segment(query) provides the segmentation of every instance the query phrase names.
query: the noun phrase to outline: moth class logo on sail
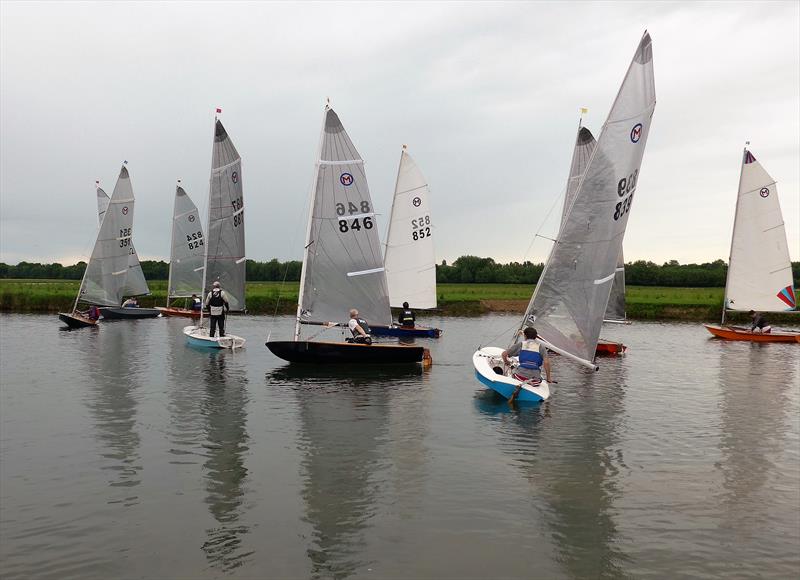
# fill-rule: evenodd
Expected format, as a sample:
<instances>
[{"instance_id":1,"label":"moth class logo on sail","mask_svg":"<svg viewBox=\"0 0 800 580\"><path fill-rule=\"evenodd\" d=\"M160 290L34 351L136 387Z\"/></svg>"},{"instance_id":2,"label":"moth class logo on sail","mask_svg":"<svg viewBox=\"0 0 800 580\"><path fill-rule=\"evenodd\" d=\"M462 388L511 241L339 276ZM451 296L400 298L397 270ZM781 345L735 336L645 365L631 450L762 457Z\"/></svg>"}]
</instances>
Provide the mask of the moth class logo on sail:
<instances>
[{"instance_id":1,"label":"moth class logo on sail","mask_svg":"<svg viewBox=\"0 0 800 580\"><path fill-rule=\"evenodd\" d=\"M345 186L349 186L353 184L354 180L353 176L349 173L346 173L346 172L341 174L340 179L340 183Z\"/></svg>"},{"instance_id":2,"label":"moth class logo on sail","mask_svg":"<svg viewBox=\"0 0 800 580\"><path fill-rule=\"evenodd\" d=\"M124 206L121 211L123 215L127 215L128 211L128 207L126 206Z\"/></svg>"},{"instance_id":3,"label":"moth class logo on sail","mask_svg":"<svg viewBox=\"0 0 800 580\"><path fill-rule=\"evenodd\" d=\"M637 143L640 139L643 126L641 123L637 123L631 130L630 134L630 138L633 143Z\"/></svg>"},{"instance_id":4,"label":"moth class logo on sail","mask_svg":"<svg viewBox=\"0 0 800 580\"><path fill-rule=\"evenodd\" d=\"M420 197L414 197L412 201L414 207L418 207L420 206L422 202Z\"/></svg>"},{"instance_id":5,"label":"moth class logo on sail","mask_svg":"<svg viewBox=\"0 0 800 580\"><path fill-rule=\"evenodd\" d=\"M235 170L231 175L232 182L235 184L238 183L238 174Z\"/></svg>"},{"instance_id":6,"label":"moth class logo on sail","mask_svg":"<svg viewBox=\"0 0 800 580\"><path fill-rule=\"evenodd\" d=\"M770 192L771 191L767 188L765 187L760 190L760 193L759 193L762 198L766 198L769 196Z\"/></svg>"}]
</instances>

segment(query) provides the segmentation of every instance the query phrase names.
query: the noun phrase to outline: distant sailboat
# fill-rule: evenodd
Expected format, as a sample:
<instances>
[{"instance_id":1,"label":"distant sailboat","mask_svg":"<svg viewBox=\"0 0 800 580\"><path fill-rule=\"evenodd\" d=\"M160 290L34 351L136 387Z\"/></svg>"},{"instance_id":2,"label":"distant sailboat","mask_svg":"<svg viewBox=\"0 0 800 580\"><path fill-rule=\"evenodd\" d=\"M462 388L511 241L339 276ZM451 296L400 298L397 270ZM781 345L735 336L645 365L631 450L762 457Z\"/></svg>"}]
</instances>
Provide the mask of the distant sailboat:
<instances>
[{"instance_id":1,"label":"distant sailboat","mask_svg":"<svg viewBox=\"0 0 800 580\"><path fill-rule=\"evenodd\" d=\"M408 346L300 340L302 325L326 326L345 320L350 309L356 308L362 318L371 324L391 326L391 314L385 273L374 211L362 160L336 114L330 107L326 106L310 206L294 341L269 341L265 344L276 356L292 362L331 363L398 363L421 362L426 349Z\"/></svg>"},{"instance_id":2,"label":"distant sailboat","mask_svg":"<svg viewBox=\"0 0 800 580\"><path fill-rule=\"evenodd\" d=\"M600 330L614 279L655 105L655 94L651 39L646 31L639 44L575 194L569 205L565 219L520 327L536 326L541 344L569 359L596 370L594 359ZM482 383L507 397L519 389L517 400L535 402L550 398L549 385L545 380L534 386L515 379L511 368L506 368L501 358L502 348L485 346L473 355L476 376Z\"/></svg>"},{"instance_id":3,"label":"distant sailboat","mask_svg":"<svg viewBox=\"0 0 800 580\"><path fill-rule=\"evenodd\" d=\"M202 280L203 300L217 280L227 296L231 311L245 311L245 284L246 270L244 224L244 200L243 196L241 158L220 120L216 118L212 158L208 210L208 222L206 230L204 267ZM198 346L217 348L239 348L245 345L245 338L227 333L225 337L210 337L208 328L204 326L202 312L199 325L185 327L183 331L189 343Z\"/></svg>"},{"instance_id":4,"label":"distant sailboat","mask_svg":"<svg viewBox=\"0 0 800 580\"><path fill-rule=\"evenodd\" d=\"M205 267L205 243L198 209L184 189L179 184L176 188L172 225L172 237L168 283L168 293L166 307L158 309L166 316L181 316L198 317L202 314L200 310L170 306L170 298L190 298L194 295L202 300L203 288L203 271Z\"/></svg>"},{"instance_id":5,"label":"distant sailboat","mask_svg":"<svg viewBox=\"0 0 800 580\"><path fill-rule=\"evenodd\" d=\"M412 309L432 309L437 307L435 257L433 241L433 225L429 203L430 192L427 182L412 157L408 154L404 145L401 154L388 231L385 256L385 268L391 307L400 308L407 301ZM394 324L390 326L371 325L372 333L381 336L424 336L438 338L442 332L438 329L420 326L404 327Z\"/></svg>"},{"instance_id":6,"label":"distant sailboat","mask_svg":"<svg viewBox=\"0 0 800 580\"><path fill-rule=\"evenodd\" d=\"M131 242L133 223L134 197L127 168L123 165L120 174L104 215L89 262L86 269L71 313L60 313L58 318L74 329L96 324L96 317L90 318L87 313L78 310L78 304L83 304L104 307L99 310L105 317L111 318L121 316L132 318L144 318L158 316L158 310L146 308L119 308L130 287L129 276L138 270L130 268ZM140 294L148 294L149 290L145 281L143 286L136 287ZM134 282L138 284L138 278L134 278Z\"/></svg>"},{"instance_id":7,"label":"distant sailboat","mask_svg":"<svg viewBox=\"0 0 800 580\"><path fill-rule=\"evenodd\" d=\"M743 311L774 312L795 310L797 305L793 285L793 279L787 239L775 181L746 147L743 154L728 268L721 325L705 325L713 335L724 339L766 342L800 342L800 333L790 332L752 333L749 328L725 326L726 311Z\"/></svg>"}]
</instances>

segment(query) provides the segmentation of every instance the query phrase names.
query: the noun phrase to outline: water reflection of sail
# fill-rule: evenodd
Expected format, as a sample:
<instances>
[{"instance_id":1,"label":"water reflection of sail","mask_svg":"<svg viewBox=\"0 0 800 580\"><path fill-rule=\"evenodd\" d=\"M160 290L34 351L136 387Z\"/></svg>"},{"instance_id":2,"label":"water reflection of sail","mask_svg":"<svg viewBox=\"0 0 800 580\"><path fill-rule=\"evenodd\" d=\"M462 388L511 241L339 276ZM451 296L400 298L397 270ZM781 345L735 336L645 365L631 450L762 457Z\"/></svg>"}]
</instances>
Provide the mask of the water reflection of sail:
<instances>
[{"instance_id":1,"label":"water reflection of sail","mask_svg":"<svg viewBox=\"0 0 800 580\"><path fill-rule=\"evenodd\" d=\"M249 438L246 428L247 379L243 368L227 364L225 352L216 351L209 354L207 367L202 369L202 375L206 390L201 408L206 424L206 460L204 464L208 494L206 500L210 512L219 525L206 531L208 538L203 547L209 562L227 571L241 566L253 552L244 550L243 537L250 529L240 521L243 510L244 485L248 472L244 460Z\"/></svg>"},{"instance_id":2,"label":"water reflection of sail","mask_svg":"<svg viewBox=\"0 0 800 580\"><path fill-rule=\"evenodd\" d=\"M323 376L305 373L305 377L291 376L298 384L296 392L299 408L303 478L302 496L306 506L306 518L313 528L312 543L308 550L313 577L345 577L353 574L368 563L360 560L364 549L369 521L376 511L376 497L383 480L378 472L387 464L382 443L387 440L390 391L381 371L361 372L343 371L341 377L332 377L329 368ZM273 381L293 372L288 369L274 373Z\"/></svg>"},{"instance_id":3,"label":"water reflection of sail","mask_svg":"<svg viewBox=\"0 0 800 580\"><path fill-rule=\"evenodd\" d=\"M141 480L140 436L136 429L138 400L136 392L139 386L140 374L145 370L139 367L146 355L142 356L144 328L138 321L128 324L108 324L101 339L94 340L94 348L85 349L87 375L90 379L87 404L95 425L96 439L106 449L100 454L107 460L102 467L108 472L109 487L125 489L110 495L108 502L129 505L139 504L138 498L130 488L138 486Z\"/></svg>"},{"instance_id":4,"label":"water reflection of sail","mask_svg":"<svg viewBox=\"0 0 800 580\"><path fill-rule=\"evenodd\" d=\"M786 420L786 410L792 407L788 399L793 385L797 385L797 358L792 345L768 344L740 342L723 342L718 345L720 352L720 366L719 386L722 394L720 451L722 456L719 466L723 474L724 503L728 505L738 526L751 527L758 524L752 514L763 513L763 502L779 505L792 504L792 497L782 504L773 496L779 490L763 489L776 469L775 458L787 444L785 440L791 429Z\"/></svg>"},{"instance_id":5,"label":"water reflection of sail","mask_svg":"<svg viewBox=\"0 0 800 580\"><path fill-rule=\"evenodd\" d=\"M627 558L619 547L618 525L613 515L613 505L619 494L617 476L622 460L617 429L623 413L626 372L624 359L610 361L601 375L562 364L559 381L570 386L570 393L562 392L557 405L551 404L509 411L507 401L500 405L496 401L477 400L476 405L481 412L496 421L500 449L512 456L516 464L532 486L534 503L543 500L539 511L550 529L557 560L570 578L617 578L625 575L622 566Z\"/></svg>"}]
</instances>

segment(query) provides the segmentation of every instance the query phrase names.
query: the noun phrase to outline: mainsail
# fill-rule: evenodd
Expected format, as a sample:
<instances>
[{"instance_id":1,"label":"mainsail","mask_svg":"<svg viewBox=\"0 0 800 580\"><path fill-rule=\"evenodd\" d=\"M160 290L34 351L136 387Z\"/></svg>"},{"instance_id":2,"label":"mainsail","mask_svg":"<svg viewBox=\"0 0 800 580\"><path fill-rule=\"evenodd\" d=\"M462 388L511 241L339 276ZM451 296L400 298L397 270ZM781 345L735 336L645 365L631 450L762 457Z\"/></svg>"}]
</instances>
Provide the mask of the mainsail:
<instances>
[{"instance_id":1,"label":"mainsail","mask_svg":"<svg viewBox=\"0 0 800 580\"><path fill-rule=\"evenodd\" d=\"M391 321L387 286L375 215L367 183L363 162L335 112L326 106L311 203L302 277L298 322L347 321L349 309L356 308L369 323L389 325Z\"/></svg>"},{"instance_id":2,"label":"mainsail","mask_svg":"<svg viewBox=\"0 0 800 580\"><path fill-rule=\"evenodd\" d=\"M796 303L793 288L793 280L787 239L775 181L764 169L751 152L745 149L743 155L726 286L725 307L732 310L781 311L795 309Z\"/></svg>"},{"instance_id":3,"label":"mainsail","mask_svg":"<svg viewBox=\"0 0 800 580\"><path fill-rule=\"evenodd\" d=\"M570 208L577 192L580 181L585 172L592 154L596 146L596 141L590 130L585 127L580 127L577 135L572 158L562 214L561 226L565 223ZM607 320L625 320L625 290L624 259L621 251L619 258L608 304L604 317Z\"/></svg>"},{"instance_id":4,"label":"mainsail","mask_svg":"<svg viewBox=\"0 0 800 580\"><path fill-rule=\"evenodd\" d=\"M398 172L387 239L385 259L386 276L389 290L390 306L401 307L403 302L407 302L414 308L427 309L436 308L436 270L434 249L432 236L433 230L429 205L429 187L424 177L413 159L403 147Z\"/></svg>"},{"instance_id":5,"label":"mainsail","mask_svg":"<svg viewBox=\"0 0 800 580\"><path fill-rule=\"evenodd\" d=\"M123 166L103 218L95 245L80 288L79 301L104 306L119 306L129 284L131 273L137 271L129 267L129 259L132 249L131 239L133 226L134 204L134 196L128 170ZM149 291L142 275L145 291L137 293L145 294ZM138 271L141 275L141 266Z\"/></svg>"},{"instance_id":6,"label":"mainsail","mask_svg":"<svg viewBox=\"0 0 800 580\"><path fill-rule=\"evenodd\" d=\"M149 294L149 289L145 279L141 265L134 247L131 240L129 251L129 270L127 282L123 290L123 296L136 296ZM106 212L109 205L110 199L106 193L102 188L96 187L98 211L98 218L101 225Z\"/></svg>"},{"instance_id":7,"label":"mainsail","mask_svg":"<svg viewBox=\"0 0 800 580\"><path fill-rule=\"evenodd\" d=\"M243 196L241 166L241 158L220 121L216 119L211 171L206 244L206 259L205 294L209 291L214 281L219 281L228 298L230 309L234 311L245 311L245 274L246 276Z\"/></svg>"},{"instance_id":8,"label":"mainsail","mask_svg":"<svg viewBox=\"0 0 800 580\"><path fill-rule=\"evenodd\" d=\"M593 361L600 330L621 254L622 244L655 105L655 94L651 39L646 31L633 58L567 213L558 237L523 320L523 325L534 323L541 337L556 350L588 365Z\"/></svg>"},{"instance_id":9,"label":"mainsail","mask_svg":"<svg viewBox=\"0 0 800 580\"><path fill-rule=\"evenodd\" d=\"M203 289L203 275L205 255L204 239L198 210L196 206L182 187L177 186L174 205L168 291L168 298L177 297L189 297L195 294L201 295Z\"/></svg>"}]
</instances>

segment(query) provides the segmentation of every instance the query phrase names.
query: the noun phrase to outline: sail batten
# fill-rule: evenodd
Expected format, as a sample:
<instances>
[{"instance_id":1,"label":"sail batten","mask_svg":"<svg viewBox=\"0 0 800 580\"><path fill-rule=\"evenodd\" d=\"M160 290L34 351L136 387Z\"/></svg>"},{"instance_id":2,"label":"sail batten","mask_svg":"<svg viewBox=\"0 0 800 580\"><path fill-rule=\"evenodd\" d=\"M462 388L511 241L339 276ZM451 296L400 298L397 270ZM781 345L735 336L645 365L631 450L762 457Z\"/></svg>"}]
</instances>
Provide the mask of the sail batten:
<instances>
[{"instance_id":1,"label":"sail batten","mask_svg":"<svg viewBox=\"0 0 800 580\"><path fill-rule=\"evenodd\" d=\"M557 241L552 250L523 320L523 325L534 324L544 340L575 359L592 366L600 330L612 290L610 282L616 278L622 259L622 243L635 192L644 151L655 105L655 91L650 38L646 31L628 69L600 136L593 146L591 133L583 128L579 131L572 163L564 214Z\"/></svg>"}]
</instances>

